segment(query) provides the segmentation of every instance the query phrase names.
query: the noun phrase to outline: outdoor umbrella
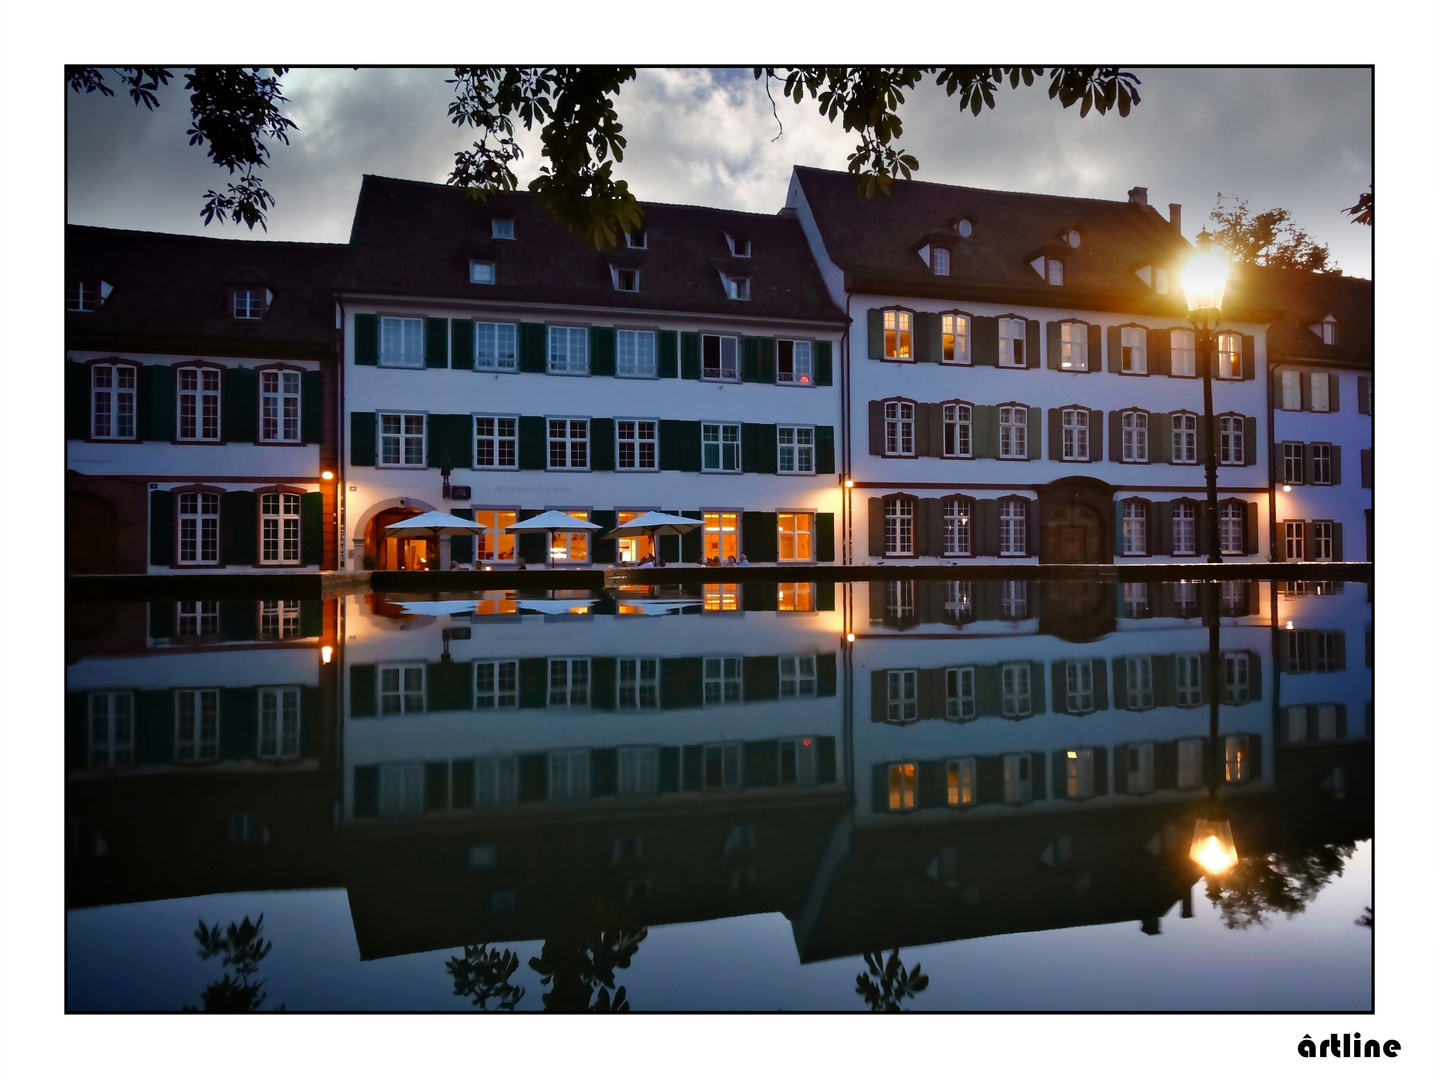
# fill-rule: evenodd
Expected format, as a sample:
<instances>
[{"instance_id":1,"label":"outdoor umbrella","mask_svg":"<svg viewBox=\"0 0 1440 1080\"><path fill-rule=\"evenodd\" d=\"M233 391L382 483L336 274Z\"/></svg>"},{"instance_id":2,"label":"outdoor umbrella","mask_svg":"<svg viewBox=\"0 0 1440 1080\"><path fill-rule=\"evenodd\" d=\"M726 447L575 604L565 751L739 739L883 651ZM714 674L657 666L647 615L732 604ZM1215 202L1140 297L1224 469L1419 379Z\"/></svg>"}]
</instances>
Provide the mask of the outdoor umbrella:
<instances>
[{"instance_id":1,"label":"outdoor umbrella","mask_svg":"<svg viewBox=\"0 0 1440 1080\"><path fill-rule=\"evenodd\" d=\"M387 535L403 539L425 539L438 541L441 536L466 535L483 535L486 528L471 521L440 511L431 511L387 525L385 531Z\"/></svg>"},{"instance_id":2,"label":"outdoor umbrella","mask_svg":"<svg viewBox=\"0 0 1440 1080\"><path fill-rule=\"evenodd\" d=\"M475 614L477 607L477 599L447 600L431 601L409 600L393 600L405 614L424 615L458 615Z\"/></svg>"},{"instance_id":3,"label":"outdoor umbrella","mask_svg":"<svg viewBox=\"0 0 1440 1080\"><path fill-rule=\"evenodd\" d=\"M529 612L556 615L578 613L576 609L583 609L588 612L589 607L597 601L592 599L519 599L515 602L520 610Z\"/></svg>"},{"instance_id":4,"label":"outdoor umbrella","mask_svg":"<svg viewBox=\"0 0 1440 1080\"><path fill-rule=\"evenodd\" d=\"M551 510L504 527L510 533L547 533L547 563L549 559L548 553L550 548L549 534L560 532L593 531L599 530L600 526L574 517L557 510Z\"/></svg>"},{"instance_id":5,"label":"outdoor umbrella","mask_svg":"<svg viewBox=\"0 0 1440 1080\"><path fill-rule=\"evenodd\" d=\"M660 535L682 535L702 526L702 520L672 515L657 511L650 511L612 530L607 535L611 537L622 537L648 535L653 540Z\"/></svg>"}]
</instances>

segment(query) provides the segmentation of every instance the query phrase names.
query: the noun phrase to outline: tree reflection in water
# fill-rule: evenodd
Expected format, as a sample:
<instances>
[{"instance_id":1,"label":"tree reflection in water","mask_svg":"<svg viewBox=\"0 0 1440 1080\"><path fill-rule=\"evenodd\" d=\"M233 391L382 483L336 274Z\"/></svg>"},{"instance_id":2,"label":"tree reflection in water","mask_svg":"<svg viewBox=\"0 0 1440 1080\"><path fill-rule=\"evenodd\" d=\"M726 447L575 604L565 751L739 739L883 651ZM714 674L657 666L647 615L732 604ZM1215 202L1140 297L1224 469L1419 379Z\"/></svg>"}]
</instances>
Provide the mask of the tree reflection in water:
<instances>
[{"instance_id":1,"label":"tree reflection in water","mask_svg":"<svg viewBox=\"0 0 1440 1080\"><path fill-rule=\"evenodd\" d=\"M1355 851L1354 843L1324 843L1294 850L1246 857L1222 880L1210 879L1206 892L1228 929L1247 929L1253 925L1266 926L1266 913L1282 912L1287 920L1305 909L1331 879L1343 876L1344 863Z\"/></svg>"},{"instance_id":2,"label":"tree reflection in water","mask_svg":"<svg viewBox=\"0 0 1440 1080\"><path fill-rule=\"evenodd\" d=\"M648 931L644 928L636 930L613 927L600 929L584 936L551 938L544 943L540 956L530 959L529 966L542 976L541 983L551 989L542 996L544 1010L551 1012L618 1012L631 1011L624 986L615 987L615 968L627 968Z\"/></svg>"},{"instance_id":3,"label":"tree reflection in water","mask_svg":"<svg viewBox=\"0 0 1440 1080\"><path fill-rule=\"evenodd\" d=\"M266 942L260 934L263 918L263 912L252 925L247 915L239 925L232 922L222 935L218 924L208 929L202 921L194 935L201 947L197 953L203 961L220 956L222 968L233 968L238 980L227 971L220 981L212 983L202 991L200 1012L250 1012L259 1010L267 995L262 990L264 980L249 981L257 974L259 964L271 950L273 943ZM182 1011L198 1011L192 1006L184 1006ZM276 1011L285 1009L282 1003Z\"/></svg>"},{"instance_id":4,"label":"tree reflection in water","mask_svg":"<svg viewBox=\"0 0 1440 1080\"><path fill-rule=\"evenodd\" d=\"M486 944L466 946L463 957L452 957L446 963L446 970L453 976L455 996L470 997L473 1004L482 1011L502 1011L513 1012L517 1003L523 998L526 989L511 984L510 979L519 966L519 958L509 950L490 949Z\"/></svg>"},{"instance_id":5,"label":"tree reflection in water","mask_svg":"<svg viewBox=\"0 0 1440 1080\"><path fill-rule=\"evenodd\" d=\"M872 1012L901 1012L900 1002L907 998L912 998L929 986L929 976L922 974L918 962L910 972L899 960L896 948L886 962L882 953L865 953L864 958L869 969L869 975L863 972L857 976L856 993L863 997Z\"/></svg>"}]
</instances>

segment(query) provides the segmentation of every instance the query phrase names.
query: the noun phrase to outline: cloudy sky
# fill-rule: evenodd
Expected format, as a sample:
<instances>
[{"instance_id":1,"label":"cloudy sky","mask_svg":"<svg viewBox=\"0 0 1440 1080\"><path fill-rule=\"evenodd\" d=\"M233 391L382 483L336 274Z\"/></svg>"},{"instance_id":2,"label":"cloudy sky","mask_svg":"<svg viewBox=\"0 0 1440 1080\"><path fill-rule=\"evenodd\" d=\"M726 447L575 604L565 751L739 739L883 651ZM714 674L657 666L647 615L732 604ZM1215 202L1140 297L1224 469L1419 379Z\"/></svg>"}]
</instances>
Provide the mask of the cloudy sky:
<instances>
[{"instance_id":1,"label":"cloudy sky","mask_svg":"<svg viewBox=\"0 0 1440 1080\"><path fill-rule=\"evenodd\" d=\"M974 117L932 85L911 94L901 113L906 128L900 144L921 160L917 179L994 188L1124 200L1129 187L1146 186L1153 206L1182 203L1184 231L1193 238L1222 192L1249 200L1252 211L1283 205L1349 275L1371 276L1371 230L1352 224L1343 212L1372 182L1372 77L1366 68L1136 68L1142 101L1128 118L1080 114L1048 99L1043 83L998 95L997 108ZM779 102L782 137L762 86L745 69L647 68L623 90L616 107L629 145L618 171L642 200L721 206L768 213L780 208L793 164L844 169L855 140L818 115L814 103ZM452 95L444 68L297 68L284 78L288 115L299 125L288 146L276 146L266 181L278 203L268 218L271 239L344 242L363 173L443 183L456 151L471 142L445 115ZM190 118L181 77L151 114L122 97L67 95L67 220L74 223L223 236L250 235L243 226L201 225L202 194L226 179L184 135ZM533 133L518 172L523 183L533 177L541 162Z\"/></svg>"}]
</instances>

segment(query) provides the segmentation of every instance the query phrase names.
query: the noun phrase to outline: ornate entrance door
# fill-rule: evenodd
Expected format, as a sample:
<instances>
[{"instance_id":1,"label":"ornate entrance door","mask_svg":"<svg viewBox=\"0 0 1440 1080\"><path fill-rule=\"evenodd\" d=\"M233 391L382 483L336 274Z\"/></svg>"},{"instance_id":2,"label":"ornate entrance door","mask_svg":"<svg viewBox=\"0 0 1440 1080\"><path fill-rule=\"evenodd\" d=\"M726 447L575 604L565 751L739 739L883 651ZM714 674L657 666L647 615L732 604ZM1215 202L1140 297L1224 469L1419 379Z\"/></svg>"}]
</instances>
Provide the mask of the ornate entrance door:
<instances>
[{"instance_id":1,"label":"ornate entrance door","mask_svg":"<svg viewBox=\"0 0 1440 1080\"><path fill-rule=\"evenodd\" d=\"M1078 501L1071 501L1053 511L1043 526L1041 560L1045 563L1097 563L1103 561L1102 552L1103 529L1100 515L1093 507Z\"/></svg>"}]
</instances>

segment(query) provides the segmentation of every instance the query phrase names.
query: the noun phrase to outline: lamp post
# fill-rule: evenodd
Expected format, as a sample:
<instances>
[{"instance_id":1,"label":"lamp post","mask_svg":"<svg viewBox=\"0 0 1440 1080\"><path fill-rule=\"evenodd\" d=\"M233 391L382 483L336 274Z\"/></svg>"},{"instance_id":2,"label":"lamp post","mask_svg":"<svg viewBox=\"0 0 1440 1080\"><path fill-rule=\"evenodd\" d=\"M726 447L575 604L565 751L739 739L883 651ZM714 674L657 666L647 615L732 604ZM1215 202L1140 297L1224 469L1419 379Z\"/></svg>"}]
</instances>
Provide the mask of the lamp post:
<instances>
[{"instance_id":1,"label":"lamp post","mask_svg":"<svg viewBox=\"0 0 1440 1080\"><path fill-rule=\"evenodd\" d=\"M1221 306L1229 271L1228 263L1222 254L1211 247L1211 235L1203 229L1197 240L1197 250L1180 274L1191 322L1195 329L1197 363L1201 366L1203 385L1206 497L1206 542L1209 549L1207 563L1221 563L1217 484L1217 453L1212 394L1212 377L1214 362L1214 332L1219 320Z\"/></svg>"}]
</instances>

